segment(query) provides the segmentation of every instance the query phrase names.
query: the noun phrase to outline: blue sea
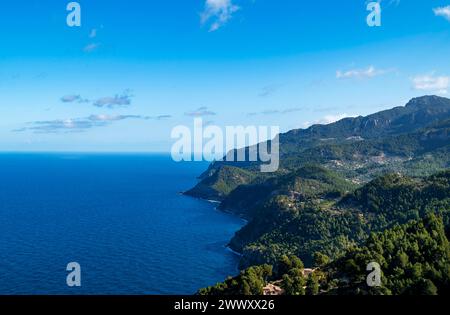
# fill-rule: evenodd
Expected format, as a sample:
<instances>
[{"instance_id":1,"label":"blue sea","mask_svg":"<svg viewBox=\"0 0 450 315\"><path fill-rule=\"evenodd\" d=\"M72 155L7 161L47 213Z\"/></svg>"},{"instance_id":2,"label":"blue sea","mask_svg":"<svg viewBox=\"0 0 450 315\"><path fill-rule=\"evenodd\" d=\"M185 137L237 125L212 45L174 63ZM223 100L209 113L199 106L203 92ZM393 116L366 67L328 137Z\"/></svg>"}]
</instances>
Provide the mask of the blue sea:
<instances>
[{"instance_id":1,"label":"blue sea","mask_svg":"<svg viewBox=\"0 0 450 315\"><path fill-rule=\"evenodd\" d=\"M202 287L214 284L237 272L238 257L226 248L226 244L243 223L239 218L216 210L214 204L181 195L180 192L191 188L196 182L196 177L207 168L207 163L175 163L166 155L66 154L0 154L0 294L192 294ZM81 287L68 287L66 283L66 265L72 261L81 265Z\"/></svg>"}]
</instances>

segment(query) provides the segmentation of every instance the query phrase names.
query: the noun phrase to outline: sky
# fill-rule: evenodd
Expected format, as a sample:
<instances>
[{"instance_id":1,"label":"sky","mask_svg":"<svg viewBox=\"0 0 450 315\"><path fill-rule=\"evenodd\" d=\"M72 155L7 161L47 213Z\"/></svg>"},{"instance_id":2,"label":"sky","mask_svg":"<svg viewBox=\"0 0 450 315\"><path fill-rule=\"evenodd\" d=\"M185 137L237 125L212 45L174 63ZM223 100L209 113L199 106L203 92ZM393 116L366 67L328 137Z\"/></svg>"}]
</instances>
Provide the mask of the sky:
<instances>
[{"instance_id":1,"label":"sky","mask_svg":"<svg viewBox=\"0 0 450 315\"><path fill-rule=\"evenodd\" d=\"M78 0L81 10L81 27L67 26L67 0L3 0L0 7L0 151L161 152L169 152L174 140L170 138L171 130L178 125L193 126L193 119L200 116L205 124L221 126L250 125L280 126L282 132L297 128L305 128L316 123L329 123L344 117L363 115L406 104L413 97L432 94L447 96L450 90L450 0L381 0L381 27L368 27L367 0L332 1L328 0L301 1L297 0L126 0Z\"/></svg>"}]
</instances>

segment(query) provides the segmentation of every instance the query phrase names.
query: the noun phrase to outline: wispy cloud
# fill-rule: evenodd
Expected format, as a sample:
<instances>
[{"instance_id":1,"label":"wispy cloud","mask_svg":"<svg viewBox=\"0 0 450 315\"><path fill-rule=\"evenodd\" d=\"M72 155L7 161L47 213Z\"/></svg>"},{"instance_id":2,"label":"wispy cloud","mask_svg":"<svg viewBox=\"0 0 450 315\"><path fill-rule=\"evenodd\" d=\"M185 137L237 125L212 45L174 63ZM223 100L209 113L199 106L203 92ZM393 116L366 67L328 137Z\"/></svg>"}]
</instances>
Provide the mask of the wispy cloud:
<instances>
[{"instance_id":1,"label":"wispy cloud","mask_svg":"<svg viewBox=\"0 0 450 315\"><path fill-rule=\"evenodd\" d=\"M60 100L64 103L71 103L75 102L80 103L87 103L90 101L87 99L82 98L80 95L68 95L61 97L61 99Z\"/></svg>"},{"instance_id":2,"label":"wispy cloud","mask_svg":"<svg viewBox=\"0 0 450 315\"><path fill-rule=\"evenodd\" d=\"M392 69L377 69L373 66L369 66L368 68L364 69L353 69L345 71L339 70L336 73L336 78L339 79L350 79L354 78L359 79L371 78L382 75L386 74L393 71Z\"/></svg>"},{"instance_id":3,"label":"wispy cloud","mask_svg":"<svg viewBox=\"0 0 450 315\"><path fill-rule=\"evenodd\" d=\"M94 106L99 107L104 107L111 108L128 106L131 104L131 100L133 96L130 90L126 90L125 92L120 95L116 95L112 97L103 97L96 100L93 104Z\"/></svg>"},{"instance_id":4,"label":"wispy cloud","mask_svg":"<svg viewBox=\"0 0 450 315\"><path fill-rule=\"evenodd\" d=\"M98 43L91 43L87 45L83 48L83 50L84 52L89 53L96 51L100 46L100 44Z\"/></svg>"},{"instance_id":5,"label":"wispy cloud","mask_svg":"<svg viewBox=\"0 0 450 315\"><path fill-rule=\"evenodd\" d=\"M92 102L92 105L102 108L109 108L111 109L117 107L123 107L131 105L133 95L132 95L130 90L126 89L122 94L120 94L110 97L103 97L96 100ZM82 97L78 94L69 94L60 98L61 102L66 103L90 103L90 100Z\"/></svg>"},{"instance_id":6,"label":"wispy cloud","mask_svg":"<svg viewBox=\"0 0 450 315\"><path fill-rule=\"evenodd\" d=\"M300 110L305 110L302 108L289 108L287 109L280 109L282 110L276 109L270 109L259 112L256 112L248 113L247 116L267 115L268 115L287 114L302 111Z\"/></svg>"},{"instance_id":7,"label":"wispy cloud","mask_svg":"<svg viewBox=\"0 0 450 315\"><path fill-rule=\"evenodd\" d=\"M260 97L266 97L271 95L275 93L281 86L282 85L273 84L272 85L268 85L262 88L262 89L259 94Z\"/></svg>"},{"instance_id":8,"label":"wispy cloud","mask_svg":"<svg viewBox=\"0 0 450 315\"><path fill-rule=\"evenodd\" d=\"M151 116L133 115L91 115L87 117L70 119L62 119L43 121L37 121L28 123L27 126L19 129L13 130L15 132L20 132L31 131L35 133L64 133L83 132L93 128L109 126L114 122L132 119L139 120L160 120L170 118L170 115Z\"/></svg>"},{"instance_id":9,"label":"wispy cloud","mask_svg":"<svg viewBox=\"0 0 450 315\"><path fill-rule=\"evenodd\" d=\"M172 115L158 115L160 116L151 117L149 118L153 118L157 120L163 120L172 118Z\"/></svg>"},{"instance_id":10,"label":"wispy cloud","mask_svg":"<svg viewBox=\"0 0 450 315\"><path fill-rule=\"evenodd\" d=\"M342 114L330 115L325 116L322 118L315 121L303 123L303 127L306 128L313 126L311 125L316 125L320 124L321 125L325 125L333 123L341 120L345 118L354 117L357 115L349 115L345 113Z\"/></svg>"},{"instance_id":11,"label":"wispy cloud","mask_svg":"<svg viewBox=\"0 0 450 315\"><path fill-rule=\"evenodd\" d=\"M34 79L38 80L46 78L48 74L45 72L41 72L37 74L34 78Z\"/></svg>"},{"instance_id":12,"label":"wispy cloud","mask_svg":"<svg viewBox=\"0 0 450 315\"><path fill-rule=\"evenodd\" d=\"M89 34L89 38L95 38L97 35L97 29L95 28L91 30Z\"/></svg>"},{"instance_id":13,"label":"wispy cloud","mask_svg":"<svg viewBox=\"0 0 450 315\"><path fill-rule=\"evenodd\" d=\"M382 3L382 4L387 3L386 6L388 7L394 5L394 6L398 6L400 4L401 0L375 0L375 2ZM366 5L371 2L374 2L374 0L367 0L365 1Z\"/></svg>"},{"instance_id":14,"label":"wispy cloud","mask_svg":"<svg viewBox=\"0 0 450 315\"><path fill-rule=\"evenodd\" d=\"M88 117L89 120L94 121L108 122L125 120L128 119L152 120L162 120L172 118L172 116L170 115L148 116L138 115L92 115Z\"/></svg>"},{"instance_id":15,"label":"wispy cloud","mask_svg":"<svg viewBox=\"0 0 450 315\"><path fill-rule=\"evenodd\" d=\"M450 5L443 7L438 7L433 9L434 14L437 16L443 17L449 21L450 21Z\"/></svg>"},{"instance_id":16,"label":"wispy cloud","mask_svg":"<svg viewBox=\"0 0 450 315\"><path fill-rule=\"evenodd\" d=\"M212 32L217 30L228 22L232 17L234 13L238 11L240 7L232 3L233 0L206 0L204 7L204 10L201 14L201 23L204 24L211 20L212 22L209 27L209 31Z\"/></svg>"},{"instance_id":17,"label":"wispy cloud","mask_svg":"<svg viewBox=\"0 0 450 315\"><path fill-rule=\"evenodd\" d=\"M187 112L186 111L185 116L196 117L210 116L214 116L217 114L206 107L201 107L193 111Z\"/></svg>"},{"instance_id":18,"label":"wispy cloud","mask_svg":"<svg viewBox=\"0 0 450 315\"><path fill-rule=\"evenodd\" d=\"M142 119L146 120L150 118L146 116L136 115L92 115L87 118L87 119L94 122L107 122L118 121L128 119Z\"/></svg>"},{"instance_id":19,"label":"wispy cloud","mask_svg":"<svg viewBox=\"0 0 450 315\"><path fill-rule=\"evenodd\" d=\"M401 0L389 0L389 5L393 5L398 6L400 4Z\"/></svg>"},{"instance_id":20,"label":"wispy cloud","mask_svg":"<svg viewBox=\"0 0 450 315\"><path fill-rule=\"evenodd\" d=\"M416 90L433 92L441 94L448 94L448 89L450 85L450 76L435 76L434 73L425 75L419 75L413 78L412 77L413 88Z\"/></svg>"}]
</instances>

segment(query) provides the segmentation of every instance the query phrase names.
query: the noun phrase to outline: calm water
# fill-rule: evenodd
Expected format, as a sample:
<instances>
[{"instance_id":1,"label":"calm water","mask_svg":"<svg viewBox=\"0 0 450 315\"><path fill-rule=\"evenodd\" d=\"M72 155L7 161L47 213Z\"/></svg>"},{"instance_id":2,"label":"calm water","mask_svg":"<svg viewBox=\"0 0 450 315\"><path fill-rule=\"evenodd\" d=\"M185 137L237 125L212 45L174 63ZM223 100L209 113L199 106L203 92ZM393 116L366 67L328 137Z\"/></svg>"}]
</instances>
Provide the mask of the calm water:
<instances>
[{"instance_id":1,"label":"calm water","mask_svg":"<svg viewBox=\"0 0 450 315\"><path fill-rule=\"evenodd\" d=\"M0 294L192 294L199 288L221 281L227 276L236 274L237 257L225 248L226 243L243 224L240 219L214 210L214 205L207 202L183 196L178 193L193 186L198 175L208 166L203 163L173 163L169 156L146 155L5 154L0 154ZM82 288L69 288L66 284L66 265L74 261L81 265L82 275Z\"/></svg>"}]
</instances>

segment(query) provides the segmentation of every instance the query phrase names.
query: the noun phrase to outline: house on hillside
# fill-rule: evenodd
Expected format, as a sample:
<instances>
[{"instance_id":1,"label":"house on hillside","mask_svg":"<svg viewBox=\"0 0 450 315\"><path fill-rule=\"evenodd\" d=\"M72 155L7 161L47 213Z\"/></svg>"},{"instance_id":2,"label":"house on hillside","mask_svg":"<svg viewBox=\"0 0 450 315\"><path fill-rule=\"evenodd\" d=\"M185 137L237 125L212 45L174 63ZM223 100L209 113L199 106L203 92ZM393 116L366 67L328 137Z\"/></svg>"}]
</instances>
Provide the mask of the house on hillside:
<instances>
[{"instance_id":1,"label":"house on hillside","mask_svg":"<svg viewBox=\"0 0 450 315\"><path fill-rule=\"evenodd\" d=\"M263 295L274 296L282 295L284 294L284 290L279 286L277 285L281 283L279 281L274 283L270 283L265 287L263 289Z\"/></svg>"}]
</instances>

